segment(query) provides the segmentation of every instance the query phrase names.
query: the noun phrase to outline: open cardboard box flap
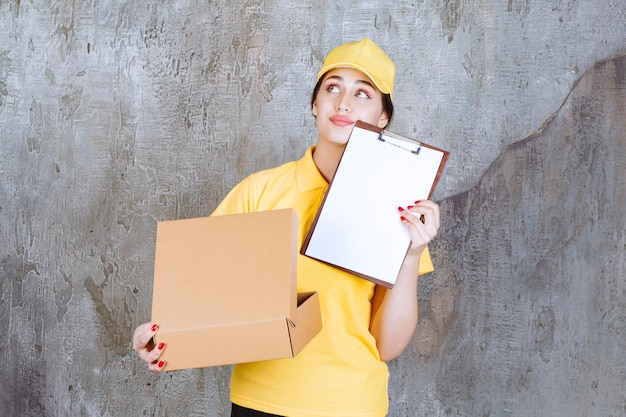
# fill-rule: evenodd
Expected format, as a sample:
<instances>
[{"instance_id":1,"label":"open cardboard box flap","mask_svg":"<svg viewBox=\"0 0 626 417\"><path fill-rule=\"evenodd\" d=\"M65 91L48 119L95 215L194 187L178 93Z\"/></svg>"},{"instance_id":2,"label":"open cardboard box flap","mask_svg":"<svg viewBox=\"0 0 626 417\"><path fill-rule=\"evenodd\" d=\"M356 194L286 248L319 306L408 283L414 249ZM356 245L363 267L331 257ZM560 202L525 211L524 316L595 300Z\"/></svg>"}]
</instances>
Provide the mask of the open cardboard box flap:
<instances>
[{"instance_id":1,"label":"open cardboard box flap","mask_svg":"<svg viewBox=\"0 0 626 417\"><path fill-rule=\"evenodd\" d=\"M161 357L166 363L164 370L185 369L291 357L298 354L322 328L318 293L296 293L297 252L297 216L292 209L269 211L158 222L157 228L152 311L152 322L160 325L155 341L167 343Z\"/></svg>"}]
</instances>

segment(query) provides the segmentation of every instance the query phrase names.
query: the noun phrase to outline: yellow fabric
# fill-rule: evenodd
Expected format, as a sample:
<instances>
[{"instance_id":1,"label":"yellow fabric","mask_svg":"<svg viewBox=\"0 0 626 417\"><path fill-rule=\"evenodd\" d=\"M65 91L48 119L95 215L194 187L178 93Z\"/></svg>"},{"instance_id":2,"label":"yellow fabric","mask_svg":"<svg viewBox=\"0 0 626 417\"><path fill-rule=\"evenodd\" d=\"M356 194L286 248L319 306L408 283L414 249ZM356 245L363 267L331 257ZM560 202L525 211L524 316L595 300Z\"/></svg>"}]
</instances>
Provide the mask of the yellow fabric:
<instances>
[{"instance_id":1,"label":"yellow fabric","mask_svg":"<svg viewBox=\"0 0 626 417\"><path fill-rule=\"evenodd\" d=\"M298 255L298 292L317 291L320 296L323 330L294 358L234 365L231 383L231 401L242 406L273 414L294 417L321 416L341 416L382 417L388 413L388 372L386 364L380 359L374 338L369 331L371 304L375 284L307 257ZM313 148L309 148L302 159L268 170L252 174L235 187L212 214L217 215L288 208L294 208L299 218L299 241L301 245L326 191L328 185L317 169L312 158ZM425 251L420 266L420 274L433 270L429 254Z\"/></svg>"}]
</instances>

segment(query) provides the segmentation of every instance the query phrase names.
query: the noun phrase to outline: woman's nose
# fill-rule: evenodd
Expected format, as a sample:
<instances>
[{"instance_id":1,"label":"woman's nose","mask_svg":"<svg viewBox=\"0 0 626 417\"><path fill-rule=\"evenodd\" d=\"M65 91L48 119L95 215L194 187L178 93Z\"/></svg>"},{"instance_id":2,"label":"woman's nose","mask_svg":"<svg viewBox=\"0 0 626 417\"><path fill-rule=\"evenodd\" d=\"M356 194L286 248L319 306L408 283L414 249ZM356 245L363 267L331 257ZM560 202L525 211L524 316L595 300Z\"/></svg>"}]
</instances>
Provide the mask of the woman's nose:
<instances>
[{"instance_id":1,"label":"woman's nose","mask_svg":"<svg viewBox=\"0 0 626 417\"><path fill-rule=\"evenodd\" d=\"M350 106L348 100L346 96L342 95L338 100L336 109L338 110L336 111L342 112L340 111L349 112L350 110Z\"/></svg>"}]
</instances>

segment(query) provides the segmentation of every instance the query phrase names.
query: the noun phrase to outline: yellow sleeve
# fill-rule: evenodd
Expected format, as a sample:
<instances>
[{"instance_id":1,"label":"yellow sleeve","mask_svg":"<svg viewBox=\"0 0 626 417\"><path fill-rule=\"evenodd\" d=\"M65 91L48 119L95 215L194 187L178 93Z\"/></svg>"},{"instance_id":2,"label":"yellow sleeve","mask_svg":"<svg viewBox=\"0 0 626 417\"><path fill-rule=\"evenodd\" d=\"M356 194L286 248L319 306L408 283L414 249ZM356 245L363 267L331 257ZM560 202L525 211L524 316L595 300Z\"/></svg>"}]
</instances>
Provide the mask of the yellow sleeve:
<instances>
[{"instance_id":1,"label":"yellow sleeve","mask_svg":"<svg viewBox=\"0 0 626 417\"><path fill-rule=\"evenodd\" d=\"M434 271L434 267L432 262L428 248L429 247L426 247L420 259L420 263L419 268L418 275L422 275Z\"/></svg>"}]
</instances>

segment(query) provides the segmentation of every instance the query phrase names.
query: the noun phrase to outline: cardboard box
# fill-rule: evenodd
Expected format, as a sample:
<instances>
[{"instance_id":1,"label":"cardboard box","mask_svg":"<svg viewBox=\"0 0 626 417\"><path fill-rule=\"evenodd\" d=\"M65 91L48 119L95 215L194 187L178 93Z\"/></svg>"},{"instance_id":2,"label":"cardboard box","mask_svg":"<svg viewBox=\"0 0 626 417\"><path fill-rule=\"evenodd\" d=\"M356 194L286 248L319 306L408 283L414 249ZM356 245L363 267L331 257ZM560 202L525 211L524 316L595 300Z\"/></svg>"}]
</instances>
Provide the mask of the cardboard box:
<instances>
[{"instance_id":1,"label":"cardboard box","mask_svg":"<svg viewBox=\"0 0 626 417\"><path fill-rule=\"evenodd\" d=\"M292 208L272 211L159 222L157 229L152 310L152 321L160 326L155 338L156 344L162 341L167 344L161 357L166 363L164 370L176 370L291 357L296 356L322 328L318 294L314 292L297 294L296 285L297 255L297 217Z\"/></svg>"}]
</instances>

